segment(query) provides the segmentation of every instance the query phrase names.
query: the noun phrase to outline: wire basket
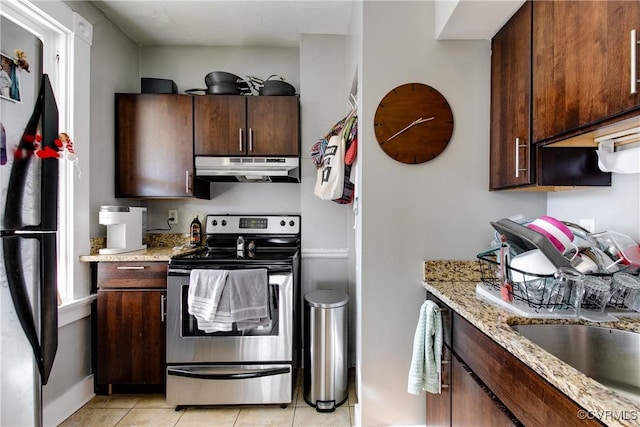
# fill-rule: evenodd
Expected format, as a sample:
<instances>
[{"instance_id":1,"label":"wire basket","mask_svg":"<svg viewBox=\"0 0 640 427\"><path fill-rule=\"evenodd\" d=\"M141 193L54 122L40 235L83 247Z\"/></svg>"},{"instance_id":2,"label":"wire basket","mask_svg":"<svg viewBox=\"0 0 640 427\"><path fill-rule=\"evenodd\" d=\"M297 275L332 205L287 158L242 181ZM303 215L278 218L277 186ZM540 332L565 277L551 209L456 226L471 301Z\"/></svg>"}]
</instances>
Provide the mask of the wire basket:
<instances>
[{"instance_id":1,"label":"wire basket","mask_svg":"<svg viewBox=\"0 0 640 427\"><path fill-rule=\"evenodd\" d=\"M543 275L535 274L519 270L507 265L507 269L509 278L514 271L520 273L529 280L517 282L511 282L513 299L521 301L537 311L541 309L567 309L572 307L571 301L575 301L573 285L570 283L563 285L555 280L554 275ZM504 280L500 276L500 265L497 250L482 253L477 256L479 262L481 273L481 280L491 289L496 290L500 290Z\"/></svg>"},{"instance_id":2,"label":"wire basket","mask_svg":"<svg viewBox=\"0 0 640 427\"><path fill-rule=\"evenodd\" d=\"M599 311L603 311L607 308L640 310L640 290L632 290L616 291L616 285L611 283L614 276L621 273L599 273L587 274L580 280L563 280L562 275L558 276L552 274L542 275L519 270L507 264L505 269L508 279L512 277L514 271L527 280L515 282L510 280L513 299L523 302L538 312L543 309L550 311L571 309L577 311L584 309ZM491 289L499 291L505 279L500 276L499 247L481 253L477 255L481 273L481 281Z\"/></svg>"}]
</instances>

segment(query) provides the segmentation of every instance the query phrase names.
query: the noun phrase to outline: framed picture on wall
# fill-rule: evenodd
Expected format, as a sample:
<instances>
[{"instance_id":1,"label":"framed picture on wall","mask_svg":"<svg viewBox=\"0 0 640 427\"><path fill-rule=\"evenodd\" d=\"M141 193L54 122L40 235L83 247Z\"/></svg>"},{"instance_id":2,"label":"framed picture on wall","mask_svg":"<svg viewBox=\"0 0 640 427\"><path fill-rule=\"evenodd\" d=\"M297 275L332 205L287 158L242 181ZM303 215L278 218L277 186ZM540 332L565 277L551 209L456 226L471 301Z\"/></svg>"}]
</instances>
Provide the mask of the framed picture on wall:
<instances>
[{"instance_id":1,"label":"framed picture on wall","mask_svg":"<svg viewBox=\"0 0 640 427\"><path fill-rule=\"evenodd\" d=\"M0 97L6 99L16 102L20 102L21 98L20 93L19 76L18 78L17 66L11 57L3 53L0 53Z\"/></svg>"}]
</instances>

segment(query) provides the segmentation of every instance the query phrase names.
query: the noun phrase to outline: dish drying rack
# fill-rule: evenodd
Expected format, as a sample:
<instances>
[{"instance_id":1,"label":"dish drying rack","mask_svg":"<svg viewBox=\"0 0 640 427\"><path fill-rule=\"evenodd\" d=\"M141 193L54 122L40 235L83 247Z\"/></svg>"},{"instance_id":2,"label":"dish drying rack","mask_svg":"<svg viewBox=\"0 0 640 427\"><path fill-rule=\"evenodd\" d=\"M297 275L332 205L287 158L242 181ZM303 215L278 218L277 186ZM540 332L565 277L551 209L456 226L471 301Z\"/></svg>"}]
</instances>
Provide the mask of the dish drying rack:
<instances>
[{"instance_id":1,"label":"dish drying rack","mask_svg":"<svg viewBox=\"0 0 640 427\"><path fill-rule=\"evenodd\" d=\"M488 250L477 255L480 268L482 282L487 288L500 292L504 280L499 272L505 271L508 278L512 277L514 271L531 280L516 282L510 280L511 289L510 293L513 299L525 304L539 314L543 310L551 312L555 311L572 312L577 316L581 309L599 311L607 309L620 310L627 310L625 302L626 294L605 296L606 303L604 307L600 295L578 287L570 280L566 281L558 280L553 274L543 275L523 271L509 265L507 260L503 270L501 269L499 252L499 248ZM609 286L614 273L593 273L584 275L601 278Z\"/></svg>"}]
</instances>

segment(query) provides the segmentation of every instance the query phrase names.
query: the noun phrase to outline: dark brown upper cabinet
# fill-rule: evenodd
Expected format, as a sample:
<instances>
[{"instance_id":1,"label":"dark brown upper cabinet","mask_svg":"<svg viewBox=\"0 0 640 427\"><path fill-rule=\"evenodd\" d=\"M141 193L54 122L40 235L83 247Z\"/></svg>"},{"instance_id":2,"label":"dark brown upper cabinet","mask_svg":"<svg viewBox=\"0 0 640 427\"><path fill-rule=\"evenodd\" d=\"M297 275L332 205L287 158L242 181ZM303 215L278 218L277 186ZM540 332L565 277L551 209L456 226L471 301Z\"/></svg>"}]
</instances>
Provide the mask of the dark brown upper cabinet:
<instances>
[{"instance_id":1,"label":"dark brown upper cabinet","mask_svg":"<svg viewBox=\"0 0 640 427\"><path fill-rule=\"evenodd\" d=\"M249 96L227 95L194 96L195 155L218 156L300 156L299 118L299 100L298 96Z\"/></svg>"},{"instance_id":2,"label":"dark brown upper cabinet","mask_svg":"<svg viewBox=\"0 0 640 427\"><path fill-rule=\"evenodd\" d=\"M535 179L534 156L531 150L531 57L529 53L531 49L532 3L525 3L522 7L494 37L491 43L491 100L490 189L497 189L532 184Z\"/></svg>"},{"instance_id":3,"label":"dark brown upper cabinet","mask_svg":"<svg viewBox=\"0 0 640 427\"><path fill-rule=\"evenodd\" d=\"M115 196L121 198L169 198L190 197L209 198L209 183L196 180L194 174L193 145L193 104L191 96L172 94L125 94L117 93L116 98L116 151Z\"/></svg>"},{"instance_id":4,"label":"dark brown upper cabinet","mask_svg":"<svg viewBox=\"0 0 640 427\"><path fill-rule=\"evenodd\" d=\"M581 32L589 32L579 23L563 21L576 19L574 15L564 13L563 18L553 10L581 10L580 14L586 15L597 13L602 6L593 6L591 2L573 1L527 1L522 7L492 39L491 78L490 185L490 190L519 189L546 191L586 186L611 186L611 175L598 170L595 145L582 146L568 145L560 147L548 145L593 129L606 123L624 118L635 106L605 118L595 112L595 105L601 105L601 99L585 100L582 96L590 91L584 86L594 86L589 80L582 78L591 71L566 58L576 58L576 54L592 57L602 55L602 50L580 48L585 37L576 35L572 40L559 30L554 34L554 28L579 27ZM573 120L580 115L575 105L580 105L591 114L589 121ZM609 26L621 25L618 8L618 14L611 15ZM567 69L561 78L558 71L568 62L574 67L570 73ZM603 46L613 42L612 37L599 41ZM567 86L582 89L568 93ZM621 101L609 100L611 104L620 105ZM627 72L627 90L629 87L629 76ZM564 130L541 131L552 128ZM628 2L633 4L638 8L638 2ZM543 77L549 74L556 77Z\"/></svg>"},{"instance_id":5,"label":"dark brown upper cabinet","mask_svg":"<svg viewBox=\"0 0 640 427\"><path fill-rule=\"evenodd\" d=\"M632 59L637 53L638 45L631 43L632 31L636 30L640 38L640 3L636 1L535 1L533 11L533 138L536 143L547 143L573 136L640 113L640 85L634 94L631 89L632 75Z\"/></svg>"}]
</instances>

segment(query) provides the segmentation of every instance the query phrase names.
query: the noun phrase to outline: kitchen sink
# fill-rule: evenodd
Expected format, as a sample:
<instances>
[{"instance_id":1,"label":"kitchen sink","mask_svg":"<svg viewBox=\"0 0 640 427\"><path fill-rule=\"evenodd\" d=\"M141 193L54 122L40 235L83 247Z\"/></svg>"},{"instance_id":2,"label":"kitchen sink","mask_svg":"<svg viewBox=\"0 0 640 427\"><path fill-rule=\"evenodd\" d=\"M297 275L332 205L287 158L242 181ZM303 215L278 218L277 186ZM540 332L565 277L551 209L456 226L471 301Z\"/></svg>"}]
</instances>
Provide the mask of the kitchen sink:
<instances>
[{"instance_id":1,"label":"kitchen sink","mask_svg":"<svg viewBox=\"0 0 640 427\"><path fill-rule=\"evenodd\" d=\"M632 400L640 403L640 333L596 326L568 324L537 324L535 325L513 325L512 328L531 341L571 366L600 383Z\"/></svg>"}]
</instances>

